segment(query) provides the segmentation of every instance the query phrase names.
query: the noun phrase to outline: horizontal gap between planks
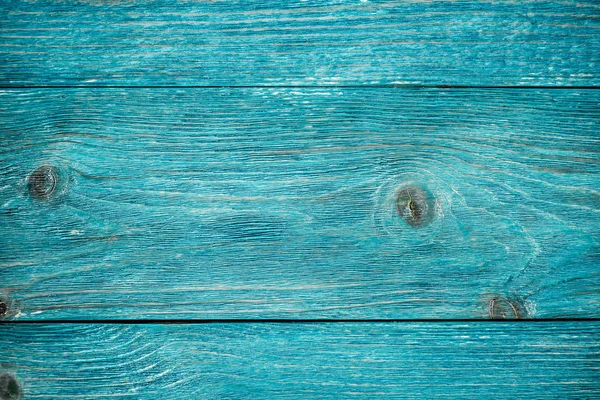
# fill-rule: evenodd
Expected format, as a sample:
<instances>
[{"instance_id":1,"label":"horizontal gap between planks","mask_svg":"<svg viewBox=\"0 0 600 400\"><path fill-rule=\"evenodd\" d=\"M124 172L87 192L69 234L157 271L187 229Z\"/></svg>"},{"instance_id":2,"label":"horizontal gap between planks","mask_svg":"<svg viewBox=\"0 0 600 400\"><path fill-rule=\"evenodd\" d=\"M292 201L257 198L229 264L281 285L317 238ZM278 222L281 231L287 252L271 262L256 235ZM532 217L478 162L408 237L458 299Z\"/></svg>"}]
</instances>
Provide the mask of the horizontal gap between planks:
<instances>
[{"instance_id":1,"label":"horizontal gap between planks","mask_svg":"<svg viewBox=\"0 0 600 400\"><path fill-rule=\"evenodd\" d=\"M0 85L0 89L6 90L9 89L397 89L505 89L528 89L577 90L600 89L600 86L546 86L540 85L518 86L511 86L493 85L489 86L453 85L405 85L383 84L381 85L257 85L192 85L188 86L166 85L135 85L131 86L123 85L28 85L24 86L8 85Z\"/></svg>"},{"instance_id":2,"label":"horizontal gap between planks","mask_svg":"<svg viewBox=\"0 0 600 400\"><path fill-rule=\"evenodd\" d=\"M169 320L153 319L120 319L72 320L65 319L55 320L0 321L0 324L101 324L128 324L137 325L166 324L258 324L262 323L281 324L350 323L521 323L543 323L572 322L600 322L600 318L559 318L521 319L470 319L465 319L173 319Z\"/></svg>"}]
</instances>

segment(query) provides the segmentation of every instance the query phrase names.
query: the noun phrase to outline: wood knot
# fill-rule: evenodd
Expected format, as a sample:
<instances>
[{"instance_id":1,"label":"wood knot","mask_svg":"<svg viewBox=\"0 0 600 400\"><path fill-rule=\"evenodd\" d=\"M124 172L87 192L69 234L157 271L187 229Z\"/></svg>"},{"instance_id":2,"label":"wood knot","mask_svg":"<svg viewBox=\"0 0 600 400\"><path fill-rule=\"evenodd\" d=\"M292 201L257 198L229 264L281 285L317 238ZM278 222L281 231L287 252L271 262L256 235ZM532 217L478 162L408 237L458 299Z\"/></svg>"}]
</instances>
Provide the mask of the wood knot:
<instances>
[{"instance_id":1,"label":"wood knot","mask_svg":"<svg viewBox=\"0 0 600 400\"><path fill-rule=\"evenodd\" d=\"M435 212L435 203L432 195L425 189L421 187L412 185L401 188L398 192L397 197L397 208L400 215L408 224L414 227L419 227L427 225L433 220Z\"/></svg>"},{"instance_id":2,"label":"wood knot","mask_svg":"<svg viewBox=\"0 0 600 400\"><path fill-rule=\"evenodd\" d=\"M21 395L21 391L19 385L17 381L14 377L10 375L5 373L5 374L0 375L0 400L16 400L20 399Z\"/></svg>"},{"instance_id":3,"label":"wood knot","mask_svg":"<svg viewBox=\"0 0 600 400\"><path fill-rule=\"evenodd\" d=\"M1 300L0 301L0 318L1 318L7 315L9 309L8 305L5 301Z\"/></svg>"},{"instance_id":4,"label":"wood knot","mask_svg":"<svg viewBox=\"0 0 600 400\"><path fill-rule=\"evenodd\" d=\"M499 297L497 297L490 300L489 305L489 313L490 319L496 319L500 320L505 319L521 319L525 316L522 310L517 301Z\"/></svg>"},{"instance_id":5,"label":"wood knot","mask_svg":"<svg viewBox=\"0 0 600 400\"><path fill-rule=\"evenodd\" d=\"M44 200L50 198L56 190L58 186L59 176L58 170L52 166L43 165L39 167L30 174L28 180L28 189L30 194L35 198Z\"/></svg>"}]
</instances>

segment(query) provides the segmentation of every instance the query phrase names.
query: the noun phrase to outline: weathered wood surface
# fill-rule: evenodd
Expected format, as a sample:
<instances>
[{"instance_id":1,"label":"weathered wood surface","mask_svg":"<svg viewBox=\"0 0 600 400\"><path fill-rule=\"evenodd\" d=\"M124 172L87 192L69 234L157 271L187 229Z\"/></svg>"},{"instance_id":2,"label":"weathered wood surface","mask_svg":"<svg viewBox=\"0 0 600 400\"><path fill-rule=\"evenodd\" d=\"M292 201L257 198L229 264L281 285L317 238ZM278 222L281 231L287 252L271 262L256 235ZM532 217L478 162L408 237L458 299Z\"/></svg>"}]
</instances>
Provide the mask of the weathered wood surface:
<instances>
[{"instance_id":1,"label":"weathered wood surface","mask_svg":"<svg viewBox=\"0 0 600 400\"><path fill-rule=\"evenodd\" d=\"M169 85L184 86L229 85L261 86L270 85L493 85L598 86L600 73L600 5L597 0L473 1L445 2L423 1L313 1L293 2L254 0L239 2L199 2L107 1L39 0L34 2L5 0L0 5L0 84L7 86L84 85Z\"/></svg>"},{"instance_id":2,"label":"weathered wood surface","mask_svg":"<svg viewBox=\"0 0 600 400\"><path fill-rule=\"evenodd\" d=\"M509 90L263 89L79 89L1 90L0 95L1 169L0 174L0 290L9 303L8 319L185 318L488 318L490 301L499 314L529 318L599 317L600 152L599 117L600 92L593 90ZM432 196L433 221L415 227L399 214L396 199L399 187L424 187ZM49 179L34 187L27 183L28 175L44 164L56 168L55 191L46 199L41 194Z\"/></svg>"},{"instance_id":3,"label":"weathered wood surface","mask_svg":"<svg viewBox=\"0 0 600 400\"><path fill-rule=\"evenodd\" d=\"M527 399L591 399L600 397L600 322L479 323L321 324L264 324L137 325L0 325L0 373L10 374L19 384L23 399L131 398L140 399L276 399L412 398Z\"/></svg>"}]
</instances>

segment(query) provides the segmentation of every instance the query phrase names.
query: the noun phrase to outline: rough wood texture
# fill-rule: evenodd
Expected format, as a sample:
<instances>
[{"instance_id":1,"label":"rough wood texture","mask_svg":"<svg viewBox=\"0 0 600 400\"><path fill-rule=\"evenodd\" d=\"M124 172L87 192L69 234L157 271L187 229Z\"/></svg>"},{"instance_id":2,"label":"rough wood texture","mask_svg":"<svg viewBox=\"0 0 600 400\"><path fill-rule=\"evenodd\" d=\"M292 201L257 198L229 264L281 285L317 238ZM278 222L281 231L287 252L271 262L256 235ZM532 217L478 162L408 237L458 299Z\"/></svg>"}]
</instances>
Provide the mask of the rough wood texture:
<instances>
[{"instance_id":1,"label":"rough wood texture","mask_svg":"<svg viewBox=\"0 0 600 400\"><path fill-rule=\"evenodd\" d=\"M171 85L183 86L214 85L371 85L375 84L450 85L545 85L549 86L598 85L600 65L600 5L597 0L450 1L316 1L291 2L267 0L201 2L181 0L177 2L74 0L4 1L0 4L0 84L13 86L48 85Z\"/></svg>"},{"instance_id":2,"label":"rough wood texture","mask_svg":"<svg viewBox=\"0 0 600 400\"><path fill-rule=\"evenodd\" d=\"M590 399L600 397L600 322L522 323L484 323L354 324L220 324L196 325L0 325L0 372L9 373L19 381L24 399L92 398L179 399L285 399L404 398L537 399Z\"/></svg>"},{"instance_id":3,"label":"rough wood texture","mask_svg":"<svg viewBox=\"0 0 600 400\"><path fill-rule=\"evenodd\" d=\"M598 317L600 212L599 91L590 90L545 90L255 89L68 89L0 91L0 130L2 137L0 184L0 276L2 294L10 304L8 319L99 318L488 318L490 311L500 317ZM397 196L399 187L424 187L434 200L412 189ZM55 167L36 172L33 184L26 177L42 165ZM416 225L412 212L423 214Z\"/></svg>"}]
</instances>

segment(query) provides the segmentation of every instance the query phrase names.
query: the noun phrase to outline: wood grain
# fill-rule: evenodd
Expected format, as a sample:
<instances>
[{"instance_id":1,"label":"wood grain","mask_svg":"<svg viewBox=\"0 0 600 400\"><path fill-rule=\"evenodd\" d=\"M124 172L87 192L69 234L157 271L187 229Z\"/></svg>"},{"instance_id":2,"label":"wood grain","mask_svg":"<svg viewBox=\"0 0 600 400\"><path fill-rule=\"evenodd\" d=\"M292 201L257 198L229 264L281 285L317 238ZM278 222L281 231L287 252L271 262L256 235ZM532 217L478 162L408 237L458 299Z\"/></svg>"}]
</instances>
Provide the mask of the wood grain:
<instances>
[{"instance_id":1,"label":"wood grain","mask_svg":"<svg viewBox=\"0 0 600 400\"><path fill-rule=\"evenodd\" d=\"M327 89L66 89L58 90L0 91L0 130L3 144L0 156L0 277L2 293L11 306L7 319L248 318L489 318L490 308L497 317L599 317L600 150L599 119L600 92L592 90L471 90ZM406 185L424 188L432 195L433 221L415 227L398 212L396 194ZM58 179L50 198L33 196L26 177L42 165L54 166Z\"/></svg>"},{"instance_id":2,"label":"wood grain","mask_svg":"<svg viewBox=\"0 0 600 400\"><path fill-rule=\"evenodd\" d=\"M176 2L142 1L58 0L19 1L5 0L0 5L0 86L89 85L143 86L154 85L190 86L223 85L261 86L278 85L494 85L597 86L599 82L600 40L600 4L595 0L452 1L368 1L340 2L336 0L295 2L254 0L240 2L218 1L203 2L180 0Z\"/></svg>"},{"instance_id":3,"label":"wood grain","mask_svg":"<svg viewBox=\"0 0 600 400\"><path fill-rule=\"evenodd\" d=\"M596 322L522 323L485 323L355 324L263 324L145 325L0 325L0 372L8 373L18 380L24 399L92 398L179 399L276 399L417 398L572 399L600 398L600 324Z\"/></svg>"}]
</instances>

